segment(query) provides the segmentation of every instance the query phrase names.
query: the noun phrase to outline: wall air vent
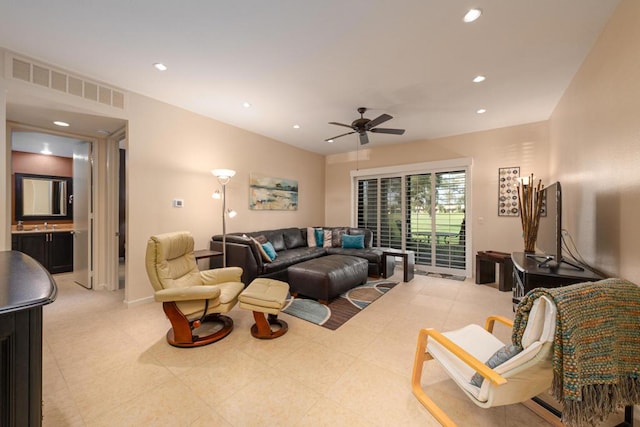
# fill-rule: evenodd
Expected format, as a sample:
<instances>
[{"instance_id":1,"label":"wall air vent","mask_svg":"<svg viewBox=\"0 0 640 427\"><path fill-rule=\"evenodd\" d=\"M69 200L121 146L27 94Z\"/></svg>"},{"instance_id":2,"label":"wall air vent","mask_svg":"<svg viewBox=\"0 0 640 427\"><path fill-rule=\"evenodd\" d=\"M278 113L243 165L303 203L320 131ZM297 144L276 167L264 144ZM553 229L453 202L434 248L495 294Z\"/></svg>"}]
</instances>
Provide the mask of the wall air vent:
<instances>
[{"instance_id":1,"label":"wall air vent","mask_svg":"<svg viewBox=\"0 0 640 427\"><path fill-rule=\"evenodd\" d=\"M124 110L125 108L126 93L122 91L96 81L74 75L68 72L24 57L20 57L7 51L6 59L7 69L6 75L11 78L51 89L90 101Z\"/></svg>"}]
</instances>

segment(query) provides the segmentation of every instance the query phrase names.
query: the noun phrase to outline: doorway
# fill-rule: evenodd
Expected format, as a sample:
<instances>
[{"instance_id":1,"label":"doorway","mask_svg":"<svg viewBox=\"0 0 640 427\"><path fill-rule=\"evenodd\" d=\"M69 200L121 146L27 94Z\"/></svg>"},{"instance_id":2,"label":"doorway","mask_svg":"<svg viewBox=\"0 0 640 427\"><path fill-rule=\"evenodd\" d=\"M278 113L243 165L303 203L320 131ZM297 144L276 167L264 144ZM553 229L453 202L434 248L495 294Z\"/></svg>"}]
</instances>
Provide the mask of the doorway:
<instances>
[{"instance_id":1,"label":"doorway","mask_svg":"<svg viewBox=\"0 0 640 427\"><path fill-rule=\"evenodd\" d=\"M119 287L118 274L118 233L119 229L118 210L118 142L126 139L127 120L117 116L123 112L114 111L115 116L96 115L74 111L59 103L51 104L37 96L24 96L18 90L7 94L6 112L8 156L11 149L11 131L16 130L34 132L91 142L91 185L92 193L89 197L92 211L88 226L91 232L89 247L85 254L89 257L91 270L92 290L116 291ZM9 206L7 210L7 227L10 231L15 222ZM9 182L11 179L11 160L9 159L5 172ZM52 122L60 120L69 124L65 129L55 126Z\"/></svg>"},{"instance_id":2,"label":"doorway","mask_svg":"<svg viewBox=\"0 0 640 427\"><path fill-rule=\"evenodd\" d=\"M72 254L67 254L73 261L73 274L75 282L87 288L92 288L92 243L93 233L91 224L92 210L92 180L91 157L92 142L80 138L45 132L40 130L15 127L11 132L12 160L11 175L28 173L34 176L57 176L72 179L72 185L63 202L68 204L72 214L63 217L53 212L47 215L21 216L21 226L42 228L43 232L50 229L52 237L55 231L70 230L73 242ZM16 188L14 184L12 225L17 225L16 208ZM64 255L57 252L53 254L59 257Z\"/></svg>"}]
</instances>

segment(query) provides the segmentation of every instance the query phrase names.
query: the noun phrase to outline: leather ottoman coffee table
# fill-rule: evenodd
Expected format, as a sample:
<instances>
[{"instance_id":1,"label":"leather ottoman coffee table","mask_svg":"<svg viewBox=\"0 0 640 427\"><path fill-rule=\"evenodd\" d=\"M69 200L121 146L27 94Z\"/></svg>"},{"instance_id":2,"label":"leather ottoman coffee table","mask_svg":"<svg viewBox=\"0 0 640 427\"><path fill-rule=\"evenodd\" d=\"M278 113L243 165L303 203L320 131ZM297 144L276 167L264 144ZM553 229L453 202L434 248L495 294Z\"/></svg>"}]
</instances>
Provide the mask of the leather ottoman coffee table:
<instances>
[{"instance_id":1,"label":"leather ottoman coffee table","mask_svg":"<svg viewBox=\"0 0 640 427\"><path fill-rule=\"evenodd\" d=\"M364 258L342 255L328 255L297 264L288 268L288 275L291 295L295 296L299 294L316 299L323 304L327 304L329 300L352 288L366 283L368 272L368 261Z\"/></svg>"}]
</instances>

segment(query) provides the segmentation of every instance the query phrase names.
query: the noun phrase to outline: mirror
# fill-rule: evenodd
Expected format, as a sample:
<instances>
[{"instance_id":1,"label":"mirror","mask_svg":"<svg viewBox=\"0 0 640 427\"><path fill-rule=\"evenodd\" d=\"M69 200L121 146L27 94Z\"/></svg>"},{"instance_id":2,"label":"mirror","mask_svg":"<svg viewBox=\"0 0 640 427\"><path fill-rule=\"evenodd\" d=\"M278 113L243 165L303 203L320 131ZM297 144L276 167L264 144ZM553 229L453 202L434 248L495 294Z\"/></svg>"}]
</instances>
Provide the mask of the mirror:
<instances>
[{"instance_id":1,"label":"mirror","mask_svg":"<svg viewBox=\"0 0 640 427\"><path fill-rule=\"evenodd\" d=\"M65 177L27 174L15 173L15 217L16 221L67 219L72 219L72 178Z\"/></svg>"}]
</instances>

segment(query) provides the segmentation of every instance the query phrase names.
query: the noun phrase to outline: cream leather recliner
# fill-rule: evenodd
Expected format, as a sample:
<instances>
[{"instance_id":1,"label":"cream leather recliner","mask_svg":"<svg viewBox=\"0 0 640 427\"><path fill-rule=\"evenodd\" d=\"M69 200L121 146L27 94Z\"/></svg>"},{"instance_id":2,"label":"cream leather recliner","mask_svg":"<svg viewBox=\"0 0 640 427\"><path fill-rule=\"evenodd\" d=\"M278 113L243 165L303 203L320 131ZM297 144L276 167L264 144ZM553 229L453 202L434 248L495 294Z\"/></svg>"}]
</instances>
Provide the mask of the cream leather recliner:
<instances>
[{"instance_id":1,"label":"cream leather recliner","mask_svg":"<svg viewBox=\"0 0 640 427\"><path fill-rule=\"evenodd\" d=\"M182 231L162 234L150 237L147 244L145 261L148 277L155 291L155 300L163 303L163 308L172 325L167 334L167 341L172 345L178 347L192 347L210 344L227 336L233 330L233 319L222 314L229 312L237 303L240 292L245 288L241 281L242 269L238 267L230 267L199 271L194 254L194 240L190 232ZM207 332L205 336L197 335L206 329L204 322L218 322L222 326Z\"/></svg>"}]
</instances>

